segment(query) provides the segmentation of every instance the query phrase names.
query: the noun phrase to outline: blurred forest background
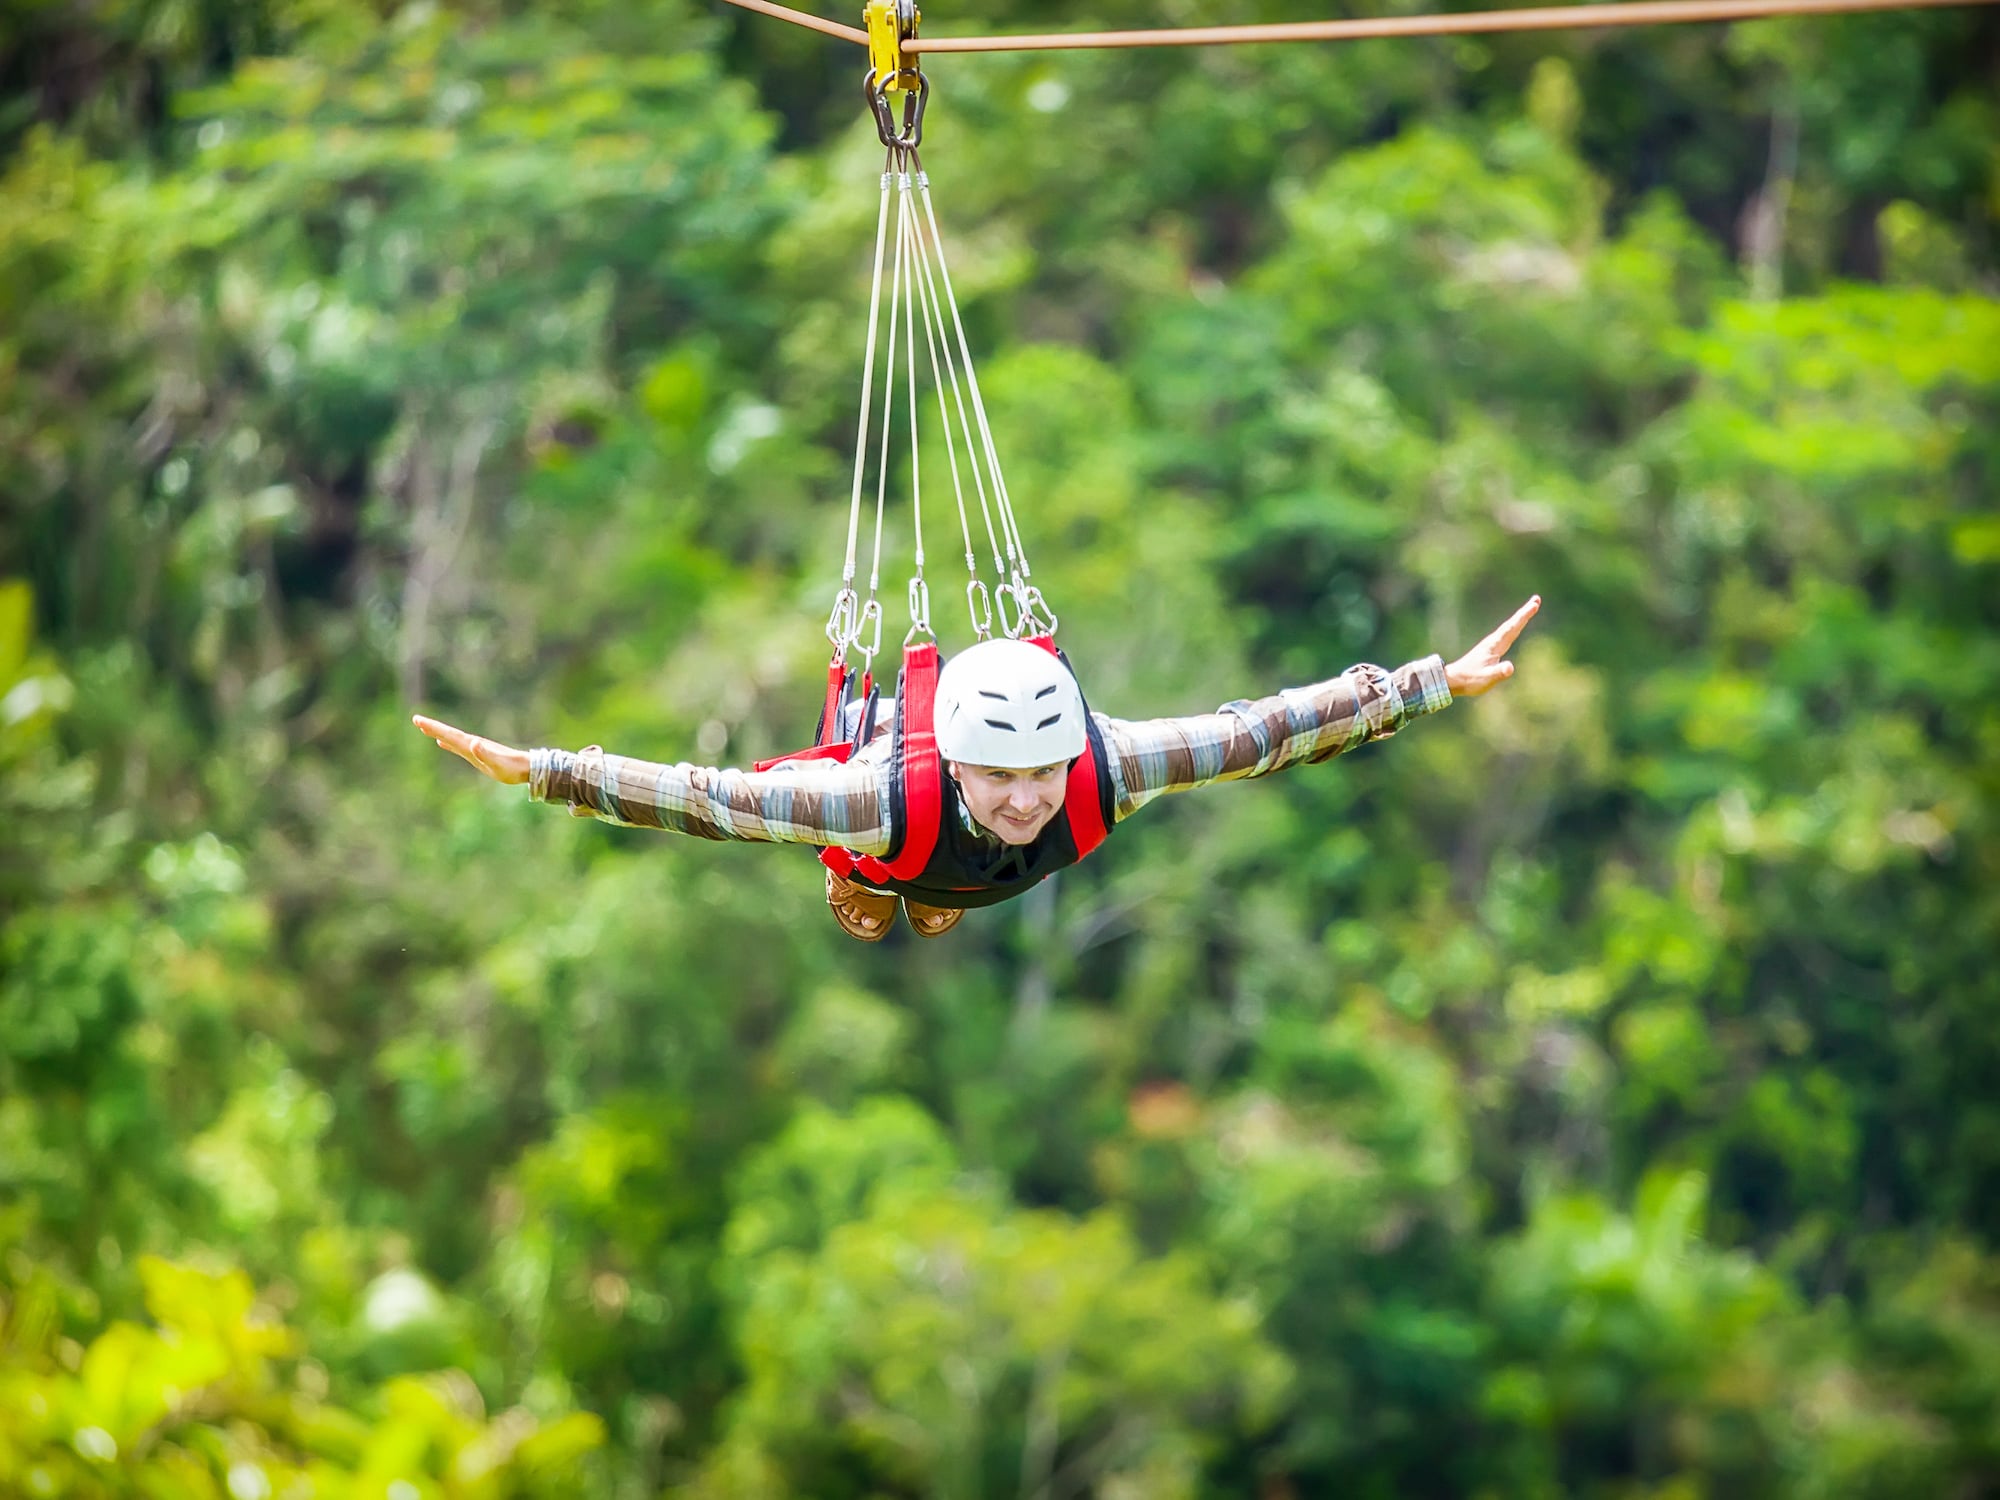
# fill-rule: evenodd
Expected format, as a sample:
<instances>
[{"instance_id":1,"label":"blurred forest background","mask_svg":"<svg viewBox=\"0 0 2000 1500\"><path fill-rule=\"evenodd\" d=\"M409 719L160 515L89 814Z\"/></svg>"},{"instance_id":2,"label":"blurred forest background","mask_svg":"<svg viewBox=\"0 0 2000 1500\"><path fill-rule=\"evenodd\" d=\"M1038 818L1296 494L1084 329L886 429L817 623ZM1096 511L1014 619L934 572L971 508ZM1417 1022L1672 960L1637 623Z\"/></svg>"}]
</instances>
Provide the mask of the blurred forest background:
<instances>
[{"instance_id":1,"label":"blurred forest background","mask_svg":"<svg viewBox=\"0 0 2000 1500\"><path fill-rule=\"evenodd\" d=\"M2000 1495L2000 95L1993 9L1612 33L937 61L926 158L1021 522L1094 702L1126 717L1180 711L1469 643L1532 591L1547 597L1509 686L1334 764L1156 806L1080 870L933 943L852 944L834 928L806 852L711 845L576 822L481 780L409 729L414 706L510 741L739 764L809 737L842 531L880 154L859 99L860 50L767 19L662 0L11 0L0 34L0 1489L24 1497L946 1497L1966 1497ZM1313 18L1312 0L966 0L928 15L930 32Z\"/></svg>"}]
</instances>

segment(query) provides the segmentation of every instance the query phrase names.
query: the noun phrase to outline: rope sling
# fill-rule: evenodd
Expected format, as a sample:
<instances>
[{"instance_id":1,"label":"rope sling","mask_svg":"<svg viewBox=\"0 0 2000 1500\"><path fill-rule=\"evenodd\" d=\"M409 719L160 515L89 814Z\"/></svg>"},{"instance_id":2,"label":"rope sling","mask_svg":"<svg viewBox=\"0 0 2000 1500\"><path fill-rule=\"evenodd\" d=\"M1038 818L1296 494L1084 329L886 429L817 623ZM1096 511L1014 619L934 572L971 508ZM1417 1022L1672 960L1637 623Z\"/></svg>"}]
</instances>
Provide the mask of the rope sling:
<instances>
[{"instance_id":1,"label":"rope sling","mask_svg":"<svg viewBox=\"0 0 2000 1500\"><path fill-rule=\"evenodd\" d=\"M923 870L936 844L942 770L931 718L941 657L932 624L924 525L919 376L927 368L963 543L967 616L976 642L1001 634L1055 652L1056 615L1037 586L1009 493L944 251L928 175L919 155L930 83L900 48L915 36L917 14L911 0L871 0L866 12L875 64L864 78L864 94L884 146L843 568L824 631L833 651L814 745L755 765L758 771L798 760L846 761L874 738L879 702L875 668L883 629L882 560L898 416L908 433L913 563L905 594L909 617L896 696L895 844L884 859L835 848L821 850L821 862L838 875L876 881L910 878ZM862 524L872 452L874 516L865 587L859 589ZM1095 756L1087 752L1071 771L1095 793ZM1105 834L1098 825L1086 835L1092 848ZM979 537L985 541L986 570L982 571Z\"/></svg>"},{"instance_id":2,"label":"rope sling","mask_svg":"<svg viewBox=\"0 0 2000 1500\"><path fill-rule=\"evenodd\" d=\"M905 425L908 429L914 565L907 592L912 633L932 638L923 513L916 330L919 321L956 504L967 574L965 597L975 637L989 639L995 623L1011 638L1054 633L1057 622L1036 586L1004 477L943 247L929 181L919 151L929 83L920 76L903 93L901 120L896 119L889 89L871 69L864 86L888 155L882 170L843 573L827 624L827 635L837 654L858 650L868 664L879 651L881 560L901 362ZM859 541L880 350L881 417L876 435L874 536L865 596L857 594ZM964 480L969 468L995 582L990 589L981 573ZM887 338L881 338L885 254L889 257Z\"/></svg>"}]
</instances>

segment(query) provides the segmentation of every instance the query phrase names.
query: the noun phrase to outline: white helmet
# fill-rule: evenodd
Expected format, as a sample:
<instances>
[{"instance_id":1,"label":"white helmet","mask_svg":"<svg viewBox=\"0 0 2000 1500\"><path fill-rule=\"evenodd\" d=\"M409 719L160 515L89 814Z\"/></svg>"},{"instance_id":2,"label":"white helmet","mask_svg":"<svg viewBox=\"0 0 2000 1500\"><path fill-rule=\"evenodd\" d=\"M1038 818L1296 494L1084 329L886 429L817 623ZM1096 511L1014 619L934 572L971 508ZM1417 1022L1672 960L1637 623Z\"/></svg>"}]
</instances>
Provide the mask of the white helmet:
<instances>
[{"instance_id":1,"label":"white helmet","mask_svg":"<svg viewBox=\"0 0 2000 1500\"><path fill-rule=\"evenodd\" d=\"M1083 752L1087 743L1083 700L1072 673L1055 654L1022 640L994 639L975 644L950 659L940 671L935 697L934 728L940 754L947 760L1000 768L1025 769L1068 762Z\"/></svg>"}]
</instances>

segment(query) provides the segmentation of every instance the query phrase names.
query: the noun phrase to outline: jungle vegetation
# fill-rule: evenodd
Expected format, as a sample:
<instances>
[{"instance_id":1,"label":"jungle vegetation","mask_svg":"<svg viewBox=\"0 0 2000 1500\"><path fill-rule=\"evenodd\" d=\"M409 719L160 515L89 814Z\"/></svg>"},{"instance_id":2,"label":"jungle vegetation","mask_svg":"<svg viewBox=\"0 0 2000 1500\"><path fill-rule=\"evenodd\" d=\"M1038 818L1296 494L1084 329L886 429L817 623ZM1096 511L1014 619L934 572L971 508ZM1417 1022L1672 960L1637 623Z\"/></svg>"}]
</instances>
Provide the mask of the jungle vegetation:
<instances>
[{"instance_id":1,"label":"jungle vegetation","mask_svg":"<svg viewBox=\"0 0 2000 1500\"><path fill-rule=\"evenodd\" d=\"M2000 883L2000 29L1990 8L1527 38L936 60L926 158L1015 505L1093 703L1126 716L1179 712L1467 644L1532 591L1547 599L1506 688L1327 765L1150 808L1080 869L931 943L851 944L826 915L812 858L579 823L481 781L408 728L415 707L515 742L737 764L808 739L840 553L880 152L859 99L859 52L766 19L664 0L27 0L0 17L0 1492L27 1497L1102 1497L1969 1497L2000 1493ZM927 15L931 31L1307 18L1311 0L964 2Z\"/></svg>"}]
</instances>

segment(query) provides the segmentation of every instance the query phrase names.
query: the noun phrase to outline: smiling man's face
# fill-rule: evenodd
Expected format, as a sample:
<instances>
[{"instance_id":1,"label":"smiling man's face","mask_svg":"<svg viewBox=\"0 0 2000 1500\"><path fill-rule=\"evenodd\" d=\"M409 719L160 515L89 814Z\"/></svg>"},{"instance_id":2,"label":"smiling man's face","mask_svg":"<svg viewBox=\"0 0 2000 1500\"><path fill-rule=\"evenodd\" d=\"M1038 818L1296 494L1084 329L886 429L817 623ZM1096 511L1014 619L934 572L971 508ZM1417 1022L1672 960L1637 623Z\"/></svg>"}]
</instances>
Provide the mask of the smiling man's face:
<instances>
[{"instance_id":1,"label":"smiling man's face","mask_svg":"<svg viewBox=\"0 0 2000 1500\"><path fill-rule=\"evenodd\" d=\"M1009 845L1031 844L1064 805L1067 781L1067 765L1057 764L1031 769L988 767L953 762L951 770L964 803L973 820Z\"/></svg>"}]
</instances>

